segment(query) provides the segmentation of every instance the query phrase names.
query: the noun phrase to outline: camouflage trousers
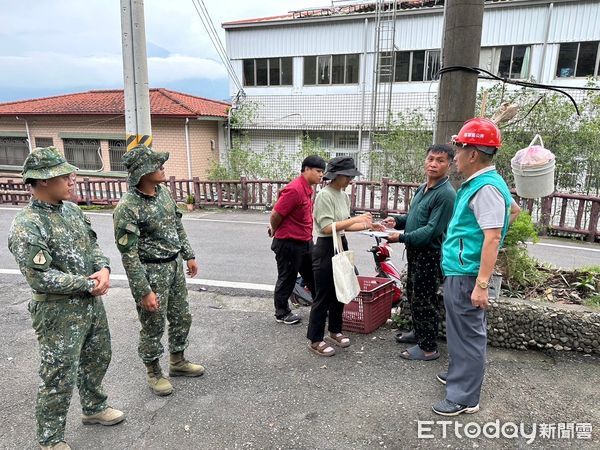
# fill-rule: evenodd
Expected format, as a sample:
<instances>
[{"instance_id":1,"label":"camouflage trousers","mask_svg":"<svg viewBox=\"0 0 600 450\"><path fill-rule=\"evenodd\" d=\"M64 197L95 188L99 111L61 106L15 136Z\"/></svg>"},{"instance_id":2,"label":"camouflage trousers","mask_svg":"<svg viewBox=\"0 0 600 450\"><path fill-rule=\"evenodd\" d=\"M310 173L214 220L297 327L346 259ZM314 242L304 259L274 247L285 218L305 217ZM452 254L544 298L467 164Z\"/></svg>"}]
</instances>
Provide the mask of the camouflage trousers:
<instances>
[{"instance_id":1,"label":"camouflage trousers","mask_svg":"<svg viewBox=\"0 0 600 450\"><path fill-rule=\"evenodd\" d=\"M53 445L63 440L67 414L74 387L77 383L83 413L89 415L100 412L107 408L107 397L101 385L111 359L111 347L109 327L102 299L97 298L77 298L55 301L31 301L28 307L39 345L40 363L39 373L41 380L38 389L36 410L37 428L37 439L41 445Z\"/></svg>"},{"instance_id":2,"label":"camouflage trousers","mask_svg":"<svg viewBox=\"0 0 600 450\"><path fill-rule=\"evenodd\" d=\"M166 320L168 323L168 334L169 352L174 353L184 351L188 345L188 335L192 320L187 299L187 290L181 256L169 263L148 263L144 265L151 288L157 296L160 303L159 312L150 312L141 308L140 301L136 303L138 315L141 325L138 353L143 362L147 364L161 357L165 351L161 339L164 333Z\"/></svg>"}]
</instances>

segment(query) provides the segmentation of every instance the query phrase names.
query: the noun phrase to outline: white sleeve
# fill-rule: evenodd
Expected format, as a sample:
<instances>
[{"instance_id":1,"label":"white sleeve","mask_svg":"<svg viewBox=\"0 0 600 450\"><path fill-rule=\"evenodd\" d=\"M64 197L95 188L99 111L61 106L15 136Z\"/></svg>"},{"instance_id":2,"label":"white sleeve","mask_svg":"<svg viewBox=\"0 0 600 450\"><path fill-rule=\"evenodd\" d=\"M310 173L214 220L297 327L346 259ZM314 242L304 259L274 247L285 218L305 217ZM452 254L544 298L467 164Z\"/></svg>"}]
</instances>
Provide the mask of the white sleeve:
<instances>
[{"instance_id":1,"label":"white sleeve","mask_svg":"<svg viewBox=\"0 0 600 450\"><path fill-rule=\"evenodd\" d=\"M473 197L469 204L469 206L472 210L481 229L503 228L507 212L503 196L496 188L491 185L484 185Z\"/></svg>"}]
</instances>

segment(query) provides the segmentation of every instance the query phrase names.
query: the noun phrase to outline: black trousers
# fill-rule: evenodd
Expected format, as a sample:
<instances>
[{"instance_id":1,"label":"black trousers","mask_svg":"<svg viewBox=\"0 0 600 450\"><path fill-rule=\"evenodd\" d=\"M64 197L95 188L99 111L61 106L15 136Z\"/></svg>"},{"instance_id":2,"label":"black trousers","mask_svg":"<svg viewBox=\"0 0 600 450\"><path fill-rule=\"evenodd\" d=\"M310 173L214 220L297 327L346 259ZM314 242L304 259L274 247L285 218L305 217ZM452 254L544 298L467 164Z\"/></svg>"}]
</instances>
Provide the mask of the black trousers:
<instances>
[{"instance_id":1,"label":"black trousers","mask_svg":"<svg viewBox=\"0 0 600 450\"><path fill-rule=\"evenodd\" d=\"M428 248L420 248L416 249L407 249L407 296L410 304L413 324L418 345L423 351L430 352L437 350L437 339L439 323L438 302L437 292L442 279L440 263L441 254L440 250Z\"/></svg>"},{"instance_id":2,"label":"black trousers","mask_svg":"<svg viewBox=\"0 0 600 450\"><path fill-rule=\"evenodd\" d=\"M314 247L312 259L312 266L314 274L315 288L316 292L313 298L313 304L311 309L307 335L307 338L313 343L322 341L324 337L325 325L328 318L328 330L332 333L340 333L342 330L343 319L342 318L344 304L337 300L333 278L332 265L332 257L334 256L333 239L330 237L319 237ZM345 236L342 236L342 244L345 251L349 248Z\"/></svg>"},{"instance_id":3,"label":"black trousers","mask_svg":"<svg viewBox=\"0 0 600 450\"><path fill-rule=\"evenodd\" d=\"M278 272L278 278L275 286L274 295L275 317L282 318L290 312L289 304L288 300L293 291L298 273L302 276L313 297L315 296L314 283L312 267L312 259L313 241L300 241L289 239L280 239L274 238L272 244L271 249L275 252Z\"/></svg>"}]
</instances>

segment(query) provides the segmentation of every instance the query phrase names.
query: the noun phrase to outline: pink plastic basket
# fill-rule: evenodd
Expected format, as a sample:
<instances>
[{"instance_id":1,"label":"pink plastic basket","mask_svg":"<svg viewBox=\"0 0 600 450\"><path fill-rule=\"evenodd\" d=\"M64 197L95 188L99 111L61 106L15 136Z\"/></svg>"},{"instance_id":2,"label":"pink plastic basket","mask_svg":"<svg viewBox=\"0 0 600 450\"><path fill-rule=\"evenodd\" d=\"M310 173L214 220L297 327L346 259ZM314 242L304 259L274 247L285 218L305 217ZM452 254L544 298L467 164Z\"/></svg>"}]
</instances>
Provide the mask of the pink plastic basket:
<instances>
[{"instance_id":1,"label":"pink plastic basket","mask_svg":"<svg viewBox=\"0 0 600 450\"><path fill-rule=\"evenodd\" d=\"M373 332L387 321L391 316L391 312L393 296L393 281L387 278L357 276L361 290L359 295L344 307L343 318L343 329L346 331L356 332L366 334Z\"/></svg>"}]
</instances>

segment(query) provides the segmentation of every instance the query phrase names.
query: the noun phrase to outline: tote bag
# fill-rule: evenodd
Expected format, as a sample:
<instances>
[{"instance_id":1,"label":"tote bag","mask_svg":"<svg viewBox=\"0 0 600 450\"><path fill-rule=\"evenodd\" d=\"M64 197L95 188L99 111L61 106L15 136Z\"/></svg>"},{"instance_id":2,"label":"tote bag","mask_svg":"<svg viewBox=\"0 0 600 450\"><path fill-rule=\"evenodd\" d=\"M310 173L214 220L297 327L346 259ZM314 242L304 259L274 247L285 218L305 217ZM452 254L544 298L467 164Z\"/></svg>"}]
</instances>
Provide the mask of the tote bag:
<instances>
[{"instance_id":1,"label":"tote bag","mask_svg":"<svg viewBox=\"0 0 600 450\"><path fill-rule=\"evenodd\" d=\"M337 298L341 303L348 304L352 299L356 298L360 291L360 286L355 272L354 259L354 251L343 251L343 247L341 241L336 232L336 223L332 224L332 233L334 248L334 255L332 258L332 266L335 289Z\"/></svg>"}]
</instances>

